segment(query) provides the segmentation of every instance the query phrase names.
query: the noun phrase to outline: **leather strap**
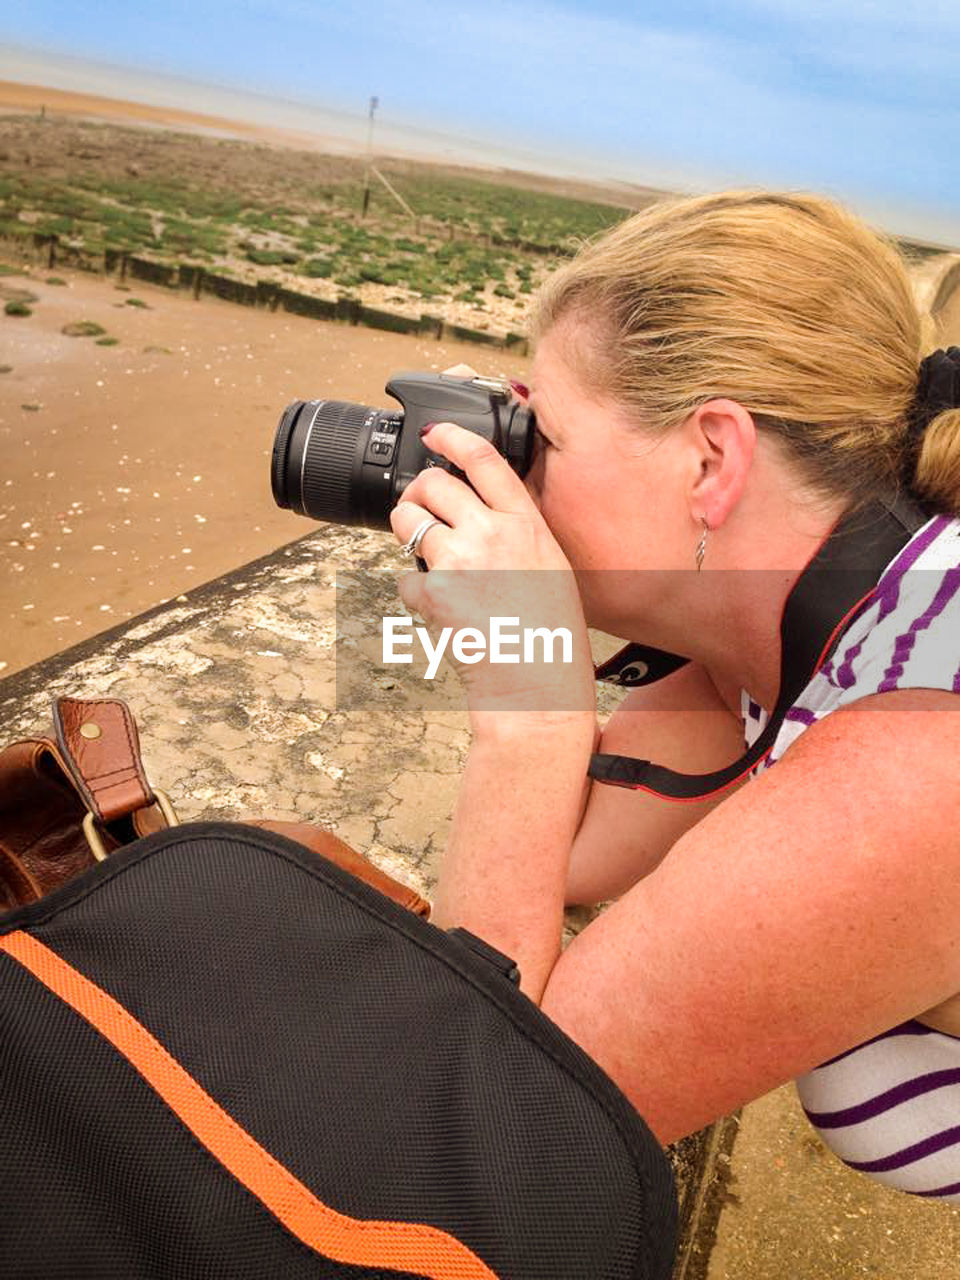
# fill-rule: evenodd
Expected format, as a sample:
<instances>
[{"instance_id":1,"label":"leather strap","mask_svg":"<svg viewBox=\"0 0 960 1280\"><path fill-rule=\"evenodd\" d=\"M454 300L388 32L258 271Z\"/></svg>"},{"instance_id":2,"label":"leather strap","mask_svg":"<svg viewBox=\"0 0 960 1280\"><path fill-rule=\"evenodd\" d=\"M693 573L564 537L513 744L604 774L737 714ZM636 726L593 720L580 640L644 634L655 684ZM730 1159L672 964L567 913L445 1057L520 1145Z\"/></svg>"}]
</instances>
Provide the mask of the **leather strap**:
<instances>
[{"instance_id":1,"label":"leather strap","mask_svg":"<svg viewBox=\"0 0 960 1280\"><path fill-rule=\"evenodd\" d=\"M61 697L54 702L53 717L57 741L63 761L88 808L101 823L108 824L154 803L155 797L143 769L136 726L128 707L120 699L84 700Z\"/></svg>"},{"instance_id":2,"label":"leather strap","mask_svg":"<svg viewBox=\"0 0 960 1280\"><path fill-rule=\"evenodd\" d=\"M167 823L143 769L136 726L127 704L115 699L86 700L59 697L54 705L55 742L47 738L21 740L0 751L0 910L38 899L93 864L94 859L81 826L85 809L96 817L104 849L108 854L133 839L164 829ZM427 918L431 904L416 891L379 869L334 834L314 824L252 818L243 824L272 830L304 846L361 879L411 912Z\"/></svg>"},{"instance_id":3,"label":"leather strap","mask_svg":"<svg viewBox=\"0 0 960 1280\"><path fill-rule=\"evenodd\" d=\"M243 824L273 831L306 847L362 880L416 915L428 918L432 905L415 890L382 871L334 834L312 824L266 819L246 819Z\"/></svg>"}]
</instances>

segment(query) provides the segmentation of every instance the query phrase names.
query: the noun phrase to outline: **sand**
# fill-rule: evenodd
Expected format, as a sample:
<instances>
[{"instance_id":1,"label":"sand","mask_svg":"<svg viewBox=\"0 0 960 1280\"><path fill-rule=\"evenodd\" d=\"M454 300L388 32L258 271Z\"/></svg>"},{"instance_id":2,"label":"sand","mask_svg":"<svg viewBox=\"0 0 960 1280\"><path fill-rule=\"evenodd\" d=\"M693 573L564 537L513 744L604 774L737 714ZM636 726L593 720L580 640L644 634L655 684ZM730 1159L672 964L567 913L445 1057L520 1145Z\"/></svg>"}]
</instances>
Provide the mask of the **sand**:
<instances>
[{"instance_id":1,"label":"sand","mask_svg":"<svg viewBox=\"0 0 960 1280\"><path fill-rule=\"evenodd\" d=\"M106 121L126 125L143 125L275 143L281 145L296 145L325 152L346 150L354 154L357 148L340 137L283 129L196 112L34 85L0 80L0 113L41 112L87 120Z\"/></svg>"},{"instance_id":2,"label":"sand","mask_svg":"<svg viewBox=\"0 0 960 1280\"><path fill-rule=\"evenodd\" d=\"M0 315L0 362L13 368L0 376L0 622L0 678L310 532L313 523L274 506L268 474L273 438L281 410L292 399L324 396L386 407L384 384L389 374L405 369L437 370L464 360L485 372L524 378L528 361L479 347L407 337L265 312L137 284L131 293L119 291L112 279L56 270L67 286L44 284L46 273L0 280L5 288L27 287L39 298L29 318ZM61 334L62 325L79 320L95 321L120 341L113 348ZM130 307L130 298L143 300L149 308Z\"/></svg>"}]
</instances>

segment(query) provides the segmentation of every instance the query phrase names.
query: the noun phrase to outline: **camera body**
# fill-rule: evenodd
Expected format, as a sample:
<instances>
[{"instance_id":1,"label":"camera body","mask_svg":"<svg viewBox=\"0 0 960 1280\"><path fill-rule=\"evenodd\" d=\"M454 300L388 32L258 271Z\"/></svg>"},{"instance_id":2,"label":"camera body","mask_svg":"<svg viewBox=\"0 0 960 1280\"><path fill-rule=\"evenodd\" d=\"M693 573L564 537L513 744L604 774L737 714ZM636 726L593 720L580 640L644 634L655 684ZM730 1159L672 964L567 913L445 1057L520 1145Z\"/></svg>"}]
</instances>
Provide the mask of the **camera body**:
<instances>
[{"instance_id":1,"label":"camera body","mask_svg":"<svg viewBox=\"0 0 960 1280\"><path fill-rule=\"evenodd\" d=\"M278 505L317 520L389 529L389 513L413 478L426 467L439 466L462 476L447 459L431 452L421 438L421 431L430 422L452 421L489 441L521 477L530 469L536 420L531 409L514 396L508 382L484 377L464 378L442 374L410 372L392 375L385 392L399 402L401 411L380 409L348 402L319 400L295 401L283 412L275 437L271 468L273 496Z\"/></svg>"}]
</instances>

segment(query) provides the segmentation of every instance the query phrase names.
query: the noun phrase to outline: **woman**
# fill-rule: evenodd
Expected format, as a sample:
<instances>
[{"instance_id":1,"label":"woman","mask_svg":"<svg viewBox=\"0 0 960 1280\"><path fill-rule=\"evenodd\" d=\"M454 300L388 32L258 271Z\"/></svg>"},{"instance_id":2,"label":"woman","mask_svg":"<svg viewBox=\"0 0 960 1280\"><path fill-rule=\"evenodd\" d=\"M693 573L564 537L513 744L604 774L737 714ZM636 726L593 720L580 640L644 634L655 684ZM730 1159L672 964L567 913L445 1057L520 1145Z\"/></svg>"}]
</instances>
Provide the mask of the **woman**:
<instances>
[{"instance_id":1,"label":"woman","mask_svg":"<svg viewBox=\"0 0 960 1280\"><path fill-rule=\"evenodd\" d=\"M530 616L531 581L545 581L549 623L572 631L576 656L560 698L558 666L464 666L474 735L436 896L436 923L466 926L517 959L527 993L607 1070L667 1143L793 1077L825 1140L852 1165L913 1192L960 1200L960 714L960 413L933 411L956 402L956 365L943 353L920 368L922 329L898 254L847 213L817 197L736 192L654 206L612 230L550 279L536 306L537 351L529 396L541 439L525 483L487 443L447 422L429 428L425 443L465 471L472 489L440 468L420 473L394 511L393 530L404 543L434 515L418 546L432 573L404 578L402 599L430 623L464 625L485 614ZM780 616L797 580L844 516L905 486L925 504L925 516L790 713L767 760L745 784L690 804L584 781L592 751L646 758L695 775L730 764L777 700L781 668ZM656 685L631 691L600 734L596 718L586 626L688 657L690 662ZM617 900L560 953L563 903ZM455 578L442 572L466 568L500 571Z\"/></svg>"}]
</instances>

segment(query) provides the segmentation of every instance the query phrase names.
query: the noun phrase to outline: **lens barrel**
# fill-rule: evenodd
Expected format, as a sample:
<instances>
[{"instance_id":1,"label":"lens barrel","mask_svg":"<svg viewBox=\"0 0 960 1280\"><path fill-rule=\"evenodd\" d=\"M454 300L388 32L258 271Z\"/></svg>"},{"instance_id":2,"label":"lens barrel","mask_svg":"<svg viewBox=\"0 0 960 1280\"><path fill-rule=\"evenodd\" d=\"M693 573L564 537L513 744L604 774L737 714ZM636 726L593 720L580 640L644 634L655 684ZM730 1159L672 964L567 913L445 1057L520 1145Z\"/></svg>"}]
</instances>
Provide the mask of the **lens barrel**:
<instances>
[{"instance_id":1,"label":"lens barrel","mask_svg":"<svg viewBox=\"0 0 960 1280\"><path fill-rule=\"evenodd\" d=\"M277 505L321 521L389 528L392 470L403 415L350 402L313 400L294 402L285 409L275 436L271 472L273 495Z\"/></svg>"},{"instance_id":2,"label":"lens barrel","mask_svg":"<svg viewBox=\"0 0 960 1280\"><path fill-rule=\"evenodd\" d=\"M344 401L298 400L287 406L276 431L271 466L272 489L276 504L317 520L376 529L390 529L390 512L414 478L427 467L442 467L461 479L467 478L442 455L433 454L421 434L429 422L451 421L491 442L518 475L525 476L532 459L536 424L530 406L513 398L508 385L501 380L480 377L467 379L417 372L393 374L384 388L403 408L390 410Z\"/></svg>"}]
</instances>

